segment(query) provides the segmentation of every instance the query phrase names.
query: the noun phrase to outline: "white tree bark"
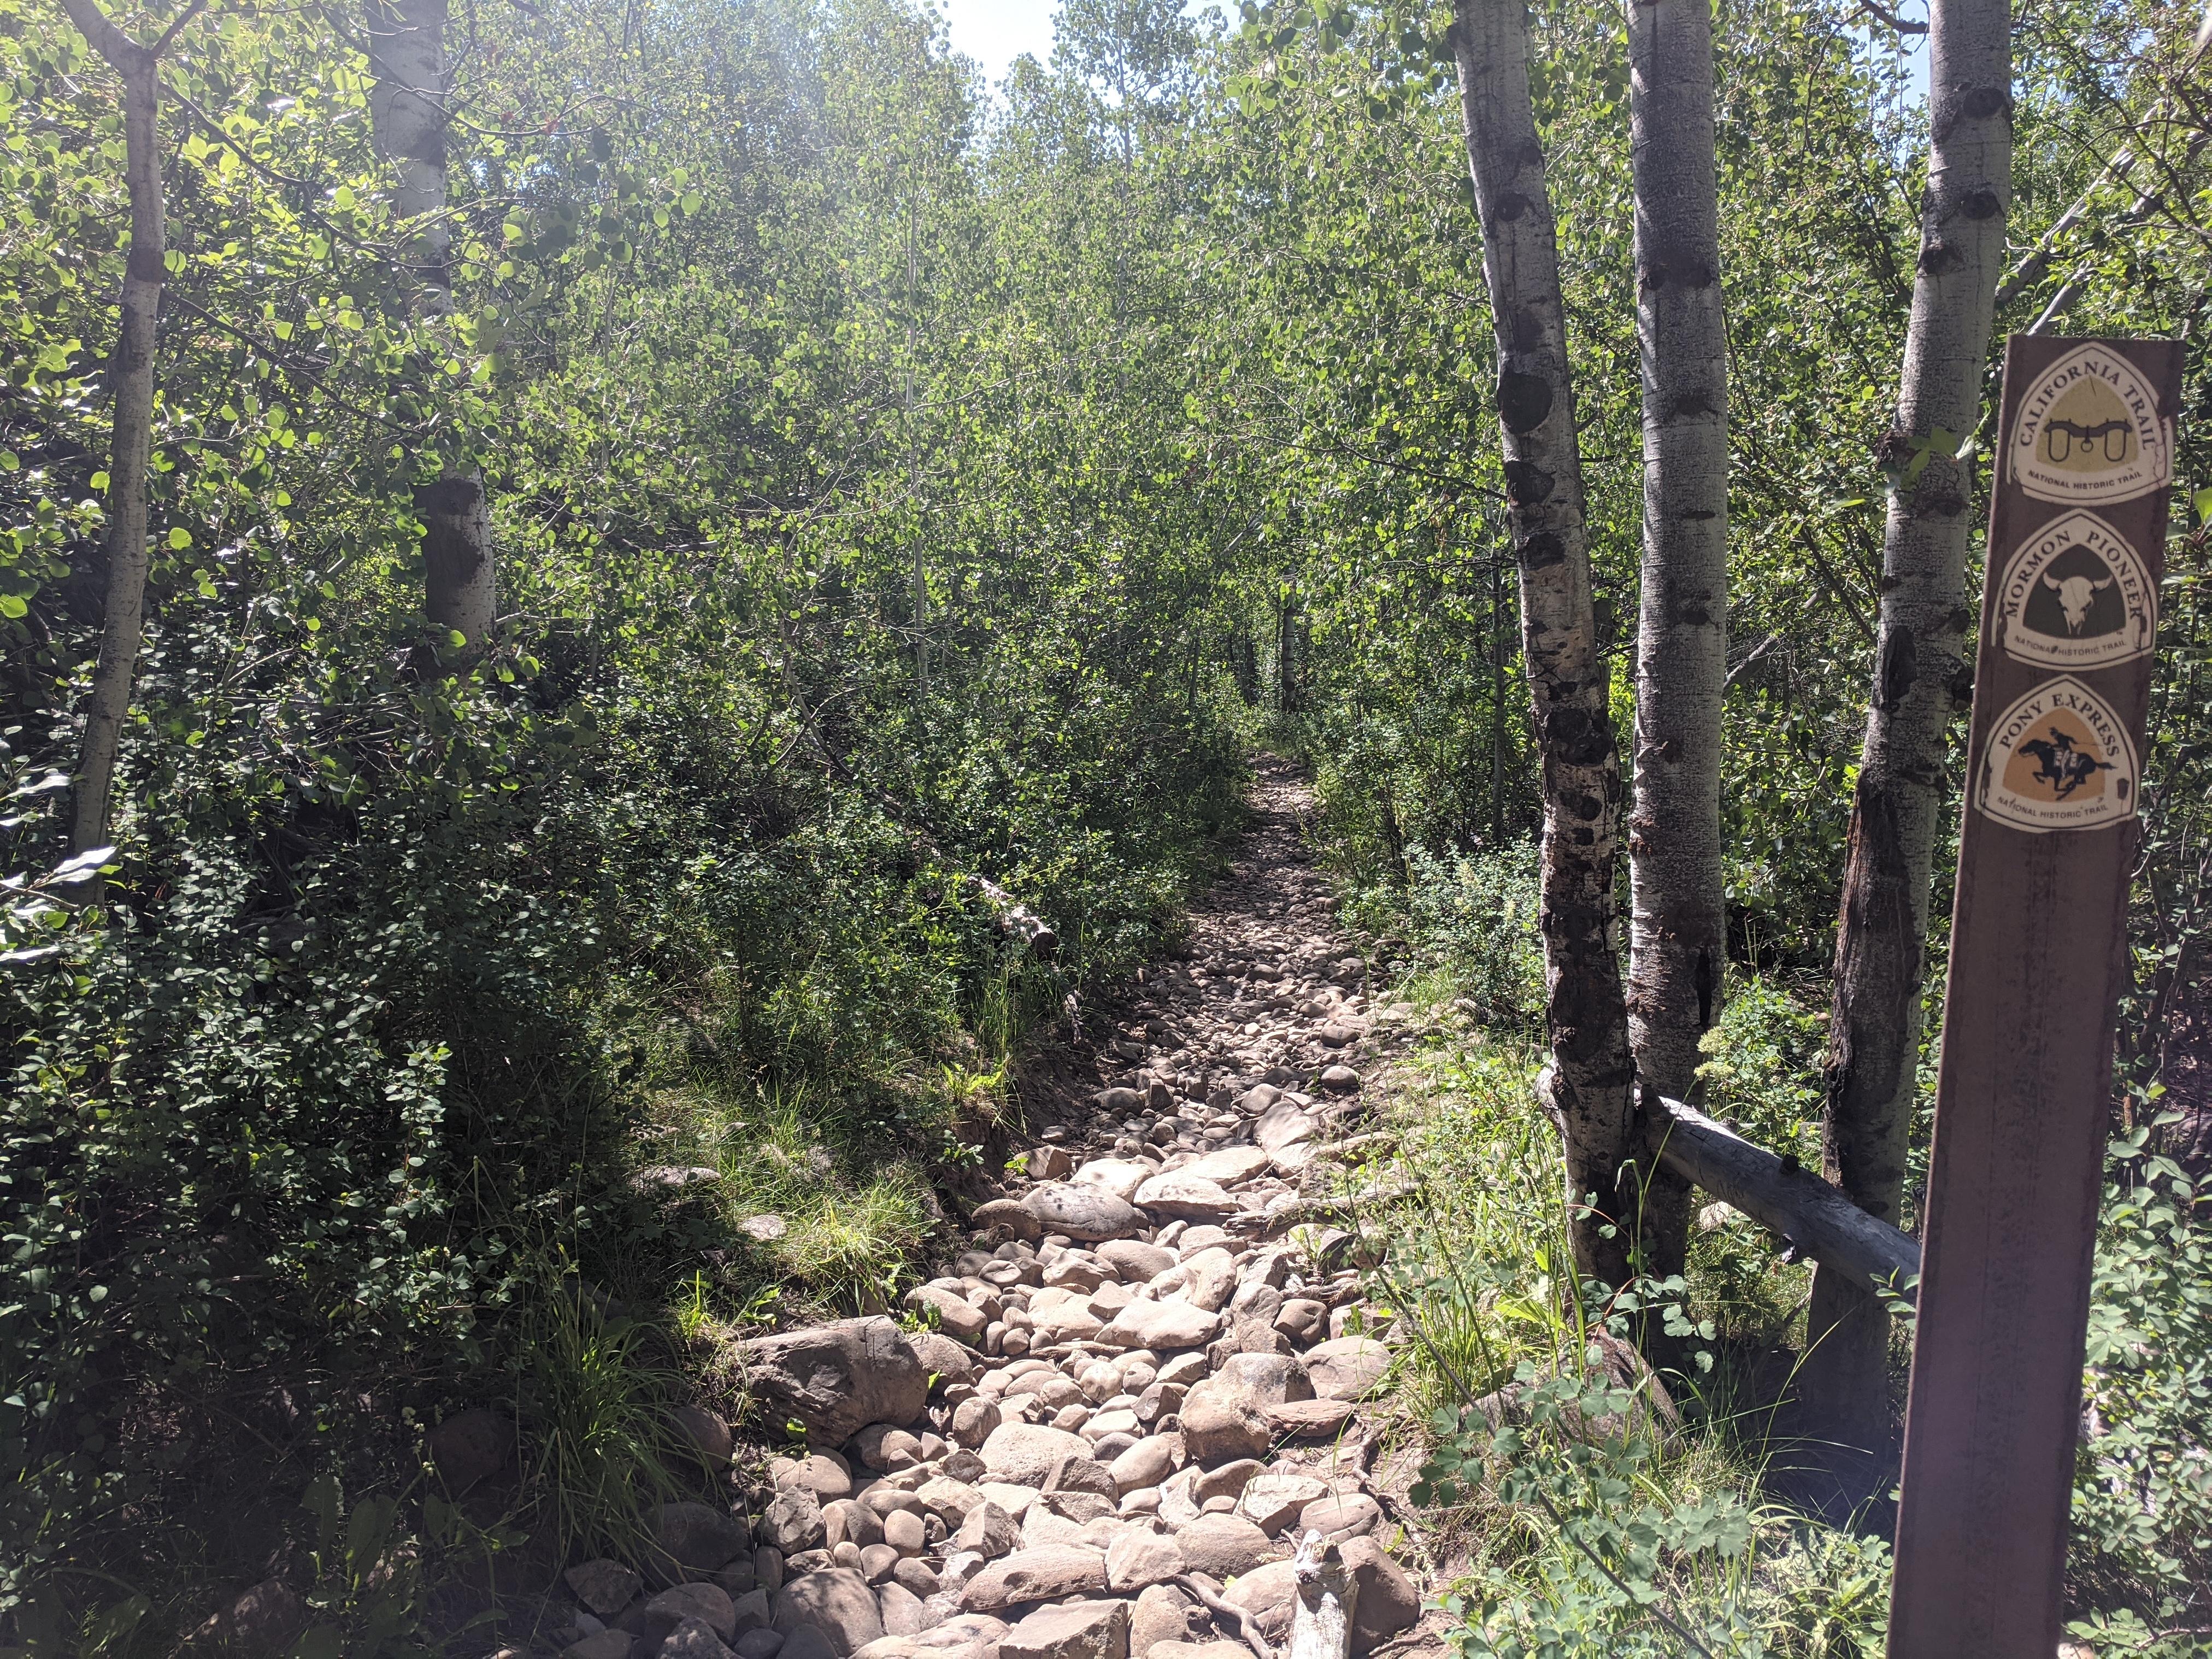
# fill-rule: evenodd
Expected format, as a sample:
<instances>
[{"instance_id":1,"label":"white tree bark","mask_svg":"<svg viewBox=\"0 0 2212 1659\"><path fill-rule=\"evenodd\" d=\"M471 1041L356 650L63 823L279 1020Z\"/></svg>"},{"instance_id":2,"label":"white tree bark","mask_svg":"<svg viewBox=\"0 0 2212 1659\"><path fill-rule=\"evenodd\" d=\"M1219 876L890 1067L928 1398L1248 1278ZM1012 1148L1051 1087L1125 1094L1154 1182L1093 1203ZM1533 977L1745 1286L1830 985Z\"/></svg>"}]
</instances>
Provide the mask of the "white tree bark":
<instances>
[{"instance_id":1,"label":"white tree bark","mask_svg":"<svg viewBox=\"0 0 2212 1659\"><path fill-rule=\"evenodd\" d=\"M1544 939L1551 1057L1543 1091L1562 1134L1571 1204L1595 1196L1595 1213L1577 1208L1571 1231L1579 1271L1618 1285L1626 1279L1635 1193L1620 1171L1632 1155L1633 1071L1613 925L1621 782L1608 708L1608 666L1598 651L1593 616L1583 478L1565 343L1555 228L1528 83L1528 26L1524 0L1457 0L1452 33L1498 356L1498 397L1510 528L1519 572L1524 656L1533 697L1545 804L1540 927Z\"/></svg>"},{"instance_id":2,"label":"white tree bark","mask_svg":"<svg viewBox=\"0 0 2212 1659\"><path fill-rule=\"evenodd\" d=\"M1666 1097L1692 1096L1701 1037L1717 1016L1725 954L1720 814L1723 702L1726 683L1728 445L1725 338L1718 243L1710 0L1627 0L1638 320L1642 362L1644 494L1634 763L1636 786L1628 836L1632 900L1628 1010L1630 1038L1640 1079ZM1644 1229L1650 1271L1662 1276L1682 1270L1690 1188L1674 1173L1661 1171L1646 1186Z\"/></svg>"},{"instance_id":3,"label":"white tree bark","mask_svg":"<svg viewBox=\"0 0 2212 1659\"><path fill-rule=\"evenodd\" d=\"M1889 491L1875 672L1852 818L1835 963L1824 1146L1825 1173L1867 1212L1893 1224L1900 1212L1918 1054L1932 853L1943 804L1948 726L1971 696L1961 659L1974 617L1966 604L1966 561L1975 512L1973 466L1950 453L1978 426L1996 289L2003 268L2012 158L2008 18L2005 0L1931 0L1929 41L1931 157L1922 205L1922 238L1894 426L1885 443L1894 480ZM1816 1267L1800 1395L1812 1428L1827 1441L1887 1460L1893 1449L1887 1370L1888 1319L1878 1302L1843 1274Z\"/></svg>"},{"instance_id":4,"label":"white tree bark","mask_svg":"<svg viewBox=\"0 0 2212 1659\"><path fill-rule=\"evenodd\" d=\"M413 303L417 314L442 317L451 311L450 232L446 219L448 183L447 134L451 73L445 41L448 0L371 0L367 20L372 69L371 126L377 147L398 173L393 205L400 219L415 222L412 265L419 284ZM425 587L423 613L438 653L451 656L450 634L462 635L464 653L481 648L495 620L496 588L489 505L478 471L451 471L416 491L416 507L424 523Z\"/></svg>"},{"instance_id":5,"label":"white tree bark","mask_svg":"<svg viewBox=\"0 0 2212 1659\"><path fill-rule=\"evenodd\" d=\"M72 852L78 854L106 844L114 777L122 730L128 719L143 634L145 592L149 567L149 500L156 331L165 272L166 217L159 132L159 58L200 7L195 3L151 47L140 44L111 21L94 0L62 0L72 23L123 81L126 185L129 198L131 235L121 297L119 337L112 362L112 436L108 467L107 579L102 629L73 801Z\"/></svg>"}]
</instances>

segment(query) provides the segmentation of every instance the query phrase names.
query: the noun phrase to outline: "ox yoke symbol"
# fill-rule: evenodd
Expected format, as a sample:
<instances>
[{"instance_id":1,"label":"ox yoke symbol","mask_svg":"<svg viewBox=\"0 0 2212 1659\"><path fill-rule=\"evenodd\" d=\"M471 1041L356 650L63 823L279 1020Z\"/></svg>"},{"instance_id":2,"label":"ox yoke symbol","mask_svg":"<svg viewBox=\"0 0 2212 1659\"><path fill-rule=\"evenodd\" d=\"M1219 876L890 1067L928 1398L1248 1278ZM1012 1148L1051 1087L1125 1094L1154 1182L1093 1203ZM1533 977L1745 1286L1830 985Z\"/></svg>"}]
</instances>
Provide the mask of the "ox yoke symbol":
<instances>
[{"instance_id":1,"label":"ox yoke symbol","mask_svg":"<svg viewBox=\"0 0 2212 1659\"><path fill-rule=\"evenodd\" d=\"M2078 635L2087 620L2094 595L2113 586L2115 579L2108 576L2100 580L2093 580L2084 576L2072 575L2057 580L2046 573L2041 579L2044 586L2057 594L2069 632Z\"/></svg>"},{"instance_id":2,"label":"ox yoke symbol","mask_svg":"<svg viewBox=\"0 0 2212 1659\"><path fill-rule=\"evenodd\" d=\"M2035 781L2052 786L2055 799L2063 800L2099 772L2113 770L2112 765L2078 748L2073 737L2054 724L2048 727L2048 738L2018 742L2016 750L2036 759Z\"/></svg>"}]
</instances>

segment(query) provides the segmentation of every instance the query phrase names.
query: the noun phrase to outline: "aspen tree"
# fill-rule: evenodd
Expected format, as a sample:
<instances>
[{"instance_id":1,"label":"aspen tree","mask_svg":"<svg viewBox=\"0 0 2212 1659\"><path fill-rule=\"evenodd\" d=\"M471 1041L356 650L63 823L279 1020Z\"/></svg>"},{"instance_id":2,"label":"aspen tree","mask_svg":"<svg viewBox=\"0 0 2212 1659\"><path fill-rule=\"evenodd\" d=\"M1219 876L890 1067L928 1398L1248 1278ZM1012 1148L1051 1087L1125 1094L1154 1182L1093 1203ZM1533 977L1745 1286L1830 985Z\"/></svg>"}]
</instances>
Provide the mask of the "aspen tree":
<instances>
[{"instance_id":1,"label":"aspen tree","mask_svg":"<svg viewBox=\"0 0 2212 1659\"><path fill-rule=\"evenodd\" d=\"M160 146L160 59L181 30L203 8L196 0L149 46L118 27L92 0L62 0L70 21L122 80L131 238L119 306L120 330L112 362L112 436L108 466L107 577L101 633L73 800L72 853L81 855L106 843L114 776L122 730L129 714L143 634L145 593L149 568L149 503L155 385L155 349L161 298L166 274L166 208Z\"/></svg>"},{"instance_id":2,"label":"aspen tree","mask_svg":"<svg viewBox=\"0 0 2212 1659\"><path fill-rule=\"evenodd\" d=\"M412 258L417 314L442 318L452 311L450 232L445 220L448 185L447 134L452 75L445 41L449 0L370 0L368 27L373 75L371 123L376 147L398 172L394 205L400 218L416 227ZM415 491L415 505L424 524L424 620L435 636L463 635L465 650L480 649L495 618L496 577L488 501L480 471L471 469L449 471Z\"/></svg>"},{"instance_id":3,"label":"aspen tree","mask_svg":"<svg viewBox=\"0 0 2212 1659\"><path fill-rule=\"evenodd\" d=\"M1613 931L1621 780L1607 703L1608 666L1598 649L1593 611L1581 461L1568 364L1555 225L1528 88L1527 12L1522 0L1457 0L1452 35L1498 352L1497 395L1508 496L1508 525L1518 568L1524 658L1532 693L1544 805L1540 900L1550 1054L1542 1091L1563 1139L1577 1268L1613 1284L1626 1279L1634 1188L1621 1178L1634 1122L1633 1072Z\"/></svg>"},{"instance_id":4,"label":"aspen tree","mask_svg":"<svg viewBox=\"0 0 2212 1659\"><path fill-rule=\"evenodd\" d=\"M1971 696L1963 650L1975 618L1966 603L1966 556L1975 514L1972 457L1959 452L1978 422L1996 286L2004 266L2012 159L2009 21L2004 0L1931 0L1929 36L1930 149L1917 264L1895 418L1883 447L1890 474L1875 670L1850 826L1836 951L1824 1133L1824 1172L1865 1211L1893 1224L1899 1217L1917 1069L1932 857L1942 805L1948 731ZM1810 1430L1826 1442L1886 1462L1894 1448L1888 1383L1888 1318L1871 1291L1826 1267L1816 1267L1800 1392Z\"/></svg>"},{"instance_id":5,"label":"aspen tree","mask_svg":"<svg viewBox=\"0 0 2212 1659\"><path fill-rule=\"evenodd\" d=\"M1692 1093L1703 1035L1717 1017L1725 957L1720 830L1722 720L1727 655L1728 453L1725 336L1719 266L1711 0L1628 0L1636 282L1643 388L1644 520L1633 759L1635 790L1627 836L1632 902L1627 1018L1640 1081L1678 1100ZM1656 1274L1680 1272L1690 1188L1675 1176L1659 1172L1646 1185L1644 1228Z\"/></svg>"}]
</instances>

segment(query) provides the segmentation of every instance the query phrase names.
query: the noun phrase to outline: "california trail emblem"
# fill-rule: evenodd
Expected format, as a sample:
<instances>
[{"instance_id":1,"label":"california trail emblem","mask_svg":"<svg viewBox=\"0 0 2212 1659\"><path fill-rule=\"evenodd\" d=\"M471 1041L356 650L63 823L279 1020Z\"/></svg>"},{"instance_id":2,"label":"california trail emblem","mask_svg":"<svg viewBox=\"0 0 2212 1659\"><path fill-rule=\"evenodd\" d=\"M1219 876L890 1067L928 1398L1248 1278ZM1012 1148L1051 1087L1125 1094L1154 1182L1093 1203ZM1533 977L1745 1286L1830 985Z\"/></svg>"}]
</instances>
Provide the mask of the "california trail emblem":
<instances>
[{"instance_id":1,"label":"california trail emblem","mask_svg":"<svg viewBox=\"0 0 2212 1659\"><path fill-rule=\"evenodd\" d=\"M2000 716L1989 737L1976 789L1976 804L1990 817L2023 830L2039 832L2090 829L2129 819L2135 814L2138 781L2136 754L2118 716L2094 692L2070 677L2060 677L2022 696Z\"/></svg>"},{"instance_id":2,"label":"california trail emblem","mask_svg":"<svg viewBox=\"0 0 2212 1659\"><path fill-rule=\"evenodd\" d=\"M2008 449L2010 476L2030 497L2050 501L2087 504L2128 499L2168 483L2172 447L2154 392L2123 355L2093 343L2066 355L2035 378L2021 404Z\"/></svg>"},{"instance_id":3,"label":"california trail emblem","mask_svg":"<svg viewBox=\"0 0 2212 1659\"><path fill-rule=\"evenodd\" d=\"M2094 514L2075 510L2049 524L2019 549L2002 573L1999 597L1999 641L2007 654L2019 660L2058 668L2099 667L2148 655L2154 647L2157 593L2144 561L2124 538Z\"/></svg>"}]
</instances>

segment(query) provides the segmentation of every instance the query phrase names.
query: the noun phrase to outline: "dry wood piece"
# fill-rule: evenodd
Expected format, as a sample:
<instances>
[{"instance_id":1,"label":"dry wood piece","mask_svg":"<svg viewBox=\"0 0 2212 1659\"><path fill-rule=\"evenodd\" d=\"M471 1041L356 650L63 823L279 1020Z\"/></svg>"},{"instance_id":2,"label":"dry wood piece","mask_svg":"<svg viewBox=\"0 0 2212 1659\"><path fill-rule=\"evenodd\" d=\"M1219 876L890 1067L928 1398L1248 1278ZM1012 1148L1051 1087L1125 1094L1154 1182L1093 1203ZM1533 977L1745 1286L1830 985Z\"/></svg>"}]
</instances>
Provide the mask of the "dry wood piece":
<instances>
[{"instance_id":1,"label":"dry wood piece","mask_svg":"<svg viewBox=\"0 0 2212 1659\"><path fill-rule=\"evenodd\" d=\"M1780 1233L1800 1252L1859 1285L1885 1285L1911 1301L1921 1259L1917 1242L1889 1224L1867 1213L1815 1173L1753 1145L1686 1105L1651 1094L1645 1097L1646 1115L1664 1114L1656 1131L1664 1136L1659 1154L1661 1164Z\"/></svg>"},{"instance_id":2,"label":"dry wood piece","mask_svg":"<svg viewBox=\"0 0 2212 1659\"><path fill-rule=\"evenodd\" d=\"M1292 1624L1286 1659L1349 1659L1358 1583L1346 1569L1336 1542L1326 1540L1319 1532L1309 1530L1300 1542L1292 1562L1297 1579Z\"/></svg>"},{"instance_id":3,"label":"dry wood piece","mask_svg":"<svg viewBox=\"0 0 2212 1659\"><path fill-rule=\"evenodd\" d=\"M1261 1632L1255 1620L1243 1609L1221 1598L1192 1574L1179 1574L1169 1581L1197 1600L1209 1613L1237 1630L1241 1638L1251 1648L1257 1659L1277 1659L1275 1650Z\"/></svg>"}]
</instances>

